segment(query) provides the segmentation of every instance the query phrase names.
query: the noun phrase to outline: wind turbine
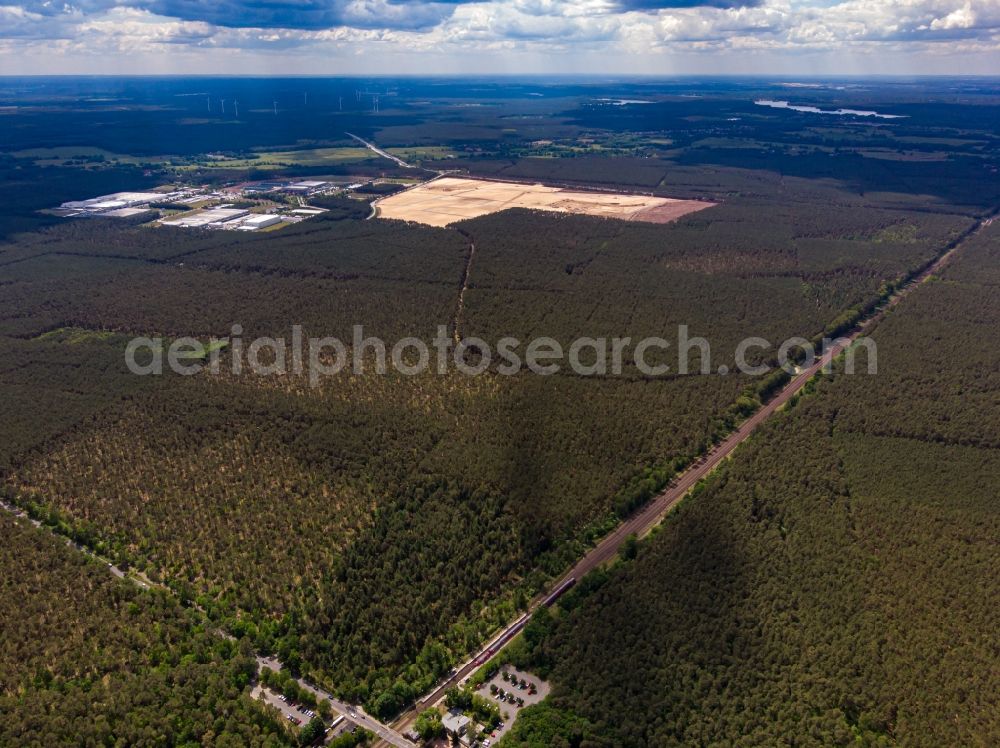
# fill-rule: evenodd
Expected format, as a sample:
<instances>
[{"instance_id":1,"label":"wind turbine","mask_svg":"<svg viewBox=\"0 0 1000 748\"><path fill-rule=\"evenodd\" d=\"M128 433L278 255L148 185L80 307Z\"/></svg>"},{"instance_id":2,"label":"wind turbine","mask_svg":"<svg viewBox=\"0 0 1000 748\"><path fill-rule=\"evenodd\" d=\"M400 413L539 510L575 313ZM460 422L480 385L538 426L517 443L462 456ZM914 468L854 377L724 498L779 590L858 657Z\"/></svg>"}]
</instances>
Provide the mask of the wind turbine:
<instances>
[{"instance_id":1,"label":"wind turbine","mask_svg":"<svg viewBox=\"0 0 1000 748\"><path fill-rule=\"evenodd\" d=\"M210 97L208 96L206 97L207 109L210 113L211 111L211 106Z\"/></svg>"},{"instance_id":2,"label":"wind turbine","mask_svg":"<svg viewBox=\"0 0 1000 748\"><path fill-rule=\"evenodd\" d=\"M239 117L238 108L238 102L235 98L233 102L234 103L235 113L235 117L237 118Z\"/></svg>"},{"instance_id":3,"label":"wind turbine","mask_svg":"<svg viewBox=\"0 0 1000 748\"><path fill-rule=\"evenodd\" d=\"M341 112L343 108L342 101L343 97L341 96L339 97L338 98L339 105L339 109Z\"/></svg>"},{"instance_id":4,"label":"wind turbine","mask_svg":"<svg viewBox=\"0 0 1000 748\"><path fill-rule=\"evenodd\" d=\"M221 107L222 114L225 114L225 99L220 99Z\"/></svg>"},{"instance_id":5,"label":"wind turbine","mask_svg":"<svg viewBox=\"0 0 1000 748\"><path fill-rule=\"evenodd\" d=\"M277 114L277 102L275 101L273 101L273 105L274 113L275 117Z\"/></svg>"},{"instance_id":6,"label":"wind turbine","mask_svg":"<svg viewBox=\"0 0 1000 748\"><path fill-rule=\"evenodd\" d=\"M308 106L308 92L306 91L307 92L303 92L304 100L304 106Z\"/></svg>"}]
</instances>

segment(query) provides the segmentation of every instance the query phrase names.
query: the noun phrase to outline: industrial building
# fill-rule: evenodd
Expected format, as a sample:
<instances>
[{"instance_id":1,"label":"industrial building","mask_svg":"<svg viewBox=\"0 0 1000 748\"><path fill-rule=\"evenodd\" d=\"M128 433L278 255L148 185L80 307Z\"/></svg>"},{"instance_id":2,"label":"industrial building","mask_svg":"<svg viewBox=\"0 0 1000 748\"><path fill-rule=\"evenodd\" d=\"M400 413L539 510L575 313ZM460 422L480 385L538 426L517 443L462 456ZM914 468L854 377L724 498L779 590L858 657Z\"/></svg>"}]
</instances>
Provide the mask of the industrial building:
<instances>
[{"instance_id":1,"label":"industrial building","mask_svg":"<svg viewBox=\"0 0 1000 748\"><path fill-rule=\"evenodd\" d=\"M289 184L284 188L286 191L299 194L313 194L326 188L329 183L325 181L302 181Z\"/></svg>"},{"instance_id":2,"label":"industrial building","mask_svg":"<svg viewBox=\"0 0 1000 748\"><path fill-rule=\"evenodd\" d=\"M111 217L129 217L145 213L150 209L142 207L125 207L106 211L100 215Z\"/></svg>"},{"instance_id":3,"label":"industrial building","mask_svg":"<svg viewBox=\"0 0 1000 748\"><path fill-rule=\"evenodd\" d=\"M328 181L313 180L297 181L275 180L266 180L242 185L240 189L244 194L253 195L264 193L280 192L299 195L311 195L328 190L333 184Z\"/></svg>"},{"instance_id":4,"label":"industrial building","mask_svg":"<svg viewBox=\"0 0 1000 748\"><path fill-rule=\"evenodd\" d=\"M94 216L124 218L154 211L161 215L157 222L163 225L184 228L201 228L252 231L288 224L293 224L322 213L327 210L306 205L303 197L328 188L333 182L312 180L303 182L280 181L262 182L228 189L229 193L265 190L276 192L288 191L300 196L297 201L300 207L280 213L252 213L247 209L234 207L233 203L221 202L227 198L233 200L233 195L203 187L185 186L162 192L120 192L78 201L69 201L50 211L64 217L90 217ZM281 197L270 207L281 211ZM186 212L179 214L175 211L186 208ZM209 208L212 203L222 203Z\"/></svg>"},{"instance_id":5,"label":"industrial building","mask_svg":"<svg viewBox=\"0 0 1000 748\"><path fill-rule=\"evenodd\" d=\"M277 215L263 214L256 214L244 219L238 228L241 230L250 231L273 226L281 223L281 217Z\"/></svg>"},{"instance_id":6,"label":"industrial building","mask_svg":"<svg viewBox=\"0 0 1000 748\"><path fill-rule=\"evenodd\" d=\"M242 186L242 192L249 194L274 192L283 189L288 183L281 181L266 180Z\"/></svg>"},{"instance_id":7,"label":"industrial building","mask_svg":"<svg viewBox=\"0 0 1000 748\"><path fill-rule=\"evenodd\" d=\"M151 202L169 200L178 193L135 192L120 192L79 201L69 201L61 204L58 213L65 217L104 215L120 217L130 215L120 211L147 205Z\"/></svg>"},{"instance_id":8,"label":"industrial building","mask_svg":"<svg viewBox=\"0 0 1000 748\"><path fill-rule=\"evenodd\" d=\"M194 213L174 218L167 218L160 220L163 224L177 227L190 228L198 228L203 227L218 228L229 222L235 222L249 214L248 210L242 209L221 207L198 211Z\"/></svg>"}]
</instances>

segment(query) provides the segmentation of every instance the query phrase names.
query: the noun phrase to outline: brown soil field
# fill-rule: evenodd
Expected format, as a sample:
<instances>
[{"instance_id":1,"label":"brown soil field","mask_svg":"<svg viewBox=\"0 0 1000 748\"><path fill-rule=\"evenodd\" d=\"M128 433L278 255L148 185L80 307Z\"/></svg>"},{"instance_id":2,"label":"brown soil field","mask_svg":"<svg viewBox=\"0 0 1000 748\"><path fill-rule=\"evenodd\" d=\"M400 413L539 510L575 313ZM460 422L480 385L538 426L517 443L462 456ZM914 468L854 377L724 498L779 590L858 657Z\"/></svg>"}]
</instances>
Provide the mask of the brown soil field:
<instances>
[{"instance_id":1,"label":"brown soil field","mask_svg":"<svg viewBox=\"0 0 1000 748\"><path fill-rule=\"evenodd\" d=\"M410 221L441 227L459 221L516 207L567 213L574 213L656 223L666 223L689 213L714 206L712 202L676 199L624 193L578 191L537 184L525 184L453 177L443 177L380 200L376 203L380 217Z\"/></svg>"}]
</instances>

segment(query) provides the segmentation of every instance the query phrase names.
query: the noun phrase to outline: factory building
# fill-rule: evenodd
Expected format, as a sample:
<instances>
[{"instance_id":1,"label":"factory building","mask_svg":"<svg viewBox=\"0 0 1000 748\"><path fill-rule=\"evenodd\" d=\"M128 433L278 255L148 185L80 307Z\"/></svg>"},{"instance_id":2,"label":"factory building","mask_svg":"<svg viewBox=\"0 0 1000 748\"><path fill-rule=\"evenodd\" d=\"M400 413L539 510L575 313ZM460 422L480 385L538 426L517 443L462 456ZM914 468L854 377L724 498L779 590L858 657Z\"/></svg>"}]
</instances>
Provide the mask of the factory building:
<instances>
[{"instance_id":1,"label":"factory building","mask_svg":"<svg viewBox=\"0 0 1000 748\"><path fill-rule=\"evenodd\" d=\"M58 214L68 217L102 215L128 215L117 212L124 209L128 209L154 202L170 199L170 194L150 192L120 192L79 201L63 202L58 210Z\"/></svg>"},{"instance_id":2,"label":"factory building","mask_svg":"<svg viewBox=\"0 0 1000 748\"><path fill-rule=\"evenodd\" d=\"M177 227L190 228L208 227L217 228L229 222L238 220L249 214L249 210L233 208L214 208L198 211L192 214L173 218L169 218L161 220L163 224Z\"/></svg>"},{"instance_id":3,"label":"factory building","mask_svg":"<svg viewBox=\"0 0 1000 748\"><path fill-rule=\"evenodd\" d=\"M313 194L322 190L327 187L329 183L325 181L301 181L288 184L284 189L286 191L297 194Z\"/></svg>"},{"instance_id":4,"label":"factory building","mask_svg":"<svg viewBox=\"0 0 1000 748\"><path fill-rule=\"evenodd\" d=\"M255 214L243 220L238 228L241 230L251 231L276 225L282 222L280 216L265 214Z\"/></svg>"}]
</instances>

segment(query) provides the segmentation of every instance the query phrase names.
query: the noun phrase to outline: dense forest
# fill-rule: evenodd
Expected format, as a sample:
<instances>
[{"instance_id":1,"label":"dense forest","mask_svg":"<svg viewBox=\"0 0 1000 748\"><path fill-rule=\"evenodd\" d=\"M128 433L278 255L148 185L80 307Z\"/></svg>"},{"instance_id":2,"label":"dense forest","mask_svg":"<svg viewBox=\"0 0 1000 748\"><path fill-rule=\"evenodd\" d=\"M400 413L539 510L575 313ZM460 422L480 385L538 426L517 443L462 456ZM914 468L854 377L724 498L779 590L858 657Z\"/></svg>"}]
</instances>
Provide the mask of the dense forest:
<instances>
[{"instance_id":1,"label":"dense forest","mask_svg":"<svg viewBox=\"0 0 1000 748\"><path fill-rule=\"evenodd\" d=\"M745 745L991 745L1000 740L1000 681L996 672L1000 559L995 542L998 535L1000 364L996 347L984 343L1000 321L997 299L1000 234L993 225L967 243L940 276L920 287L877 326L878 374L849 376L838 370L765 427L638 549L637 557L589 579L567 598L556 616L539 616L528 630L521 657L555 681L547 703L525 711L505 745L674 745L738 743Z\"/></svg>"},{"instance_id":2,"label":"dense forest","mask_svg":"<svg viewBox=\"0 0 1000 748\"><path fill-rule=\"evenodd\" d=\"M244 691L257 666L250 650L204 628L193 613L182 608L168 593L140 590L129 582L116 579L102 566L47 532L4 514L0 517L0 630L0 744L21 746L88 745L170 746L191 745L276 747L296 744L277 720L253 702Z\"/></svg>"},{"instance_id":3,"label":"dense forest","mask_svg":"<svg viewBox=\"0 0 1000 748\"><path fill-rule=\"evenodd\" d=\"M182 79L50 81L47 89L5 106L6 142L0 147L0 487L36 519L161 582L219 626L387 718L509 618L551 577L757 406L780 377L762 382L739 375L648 377L627 364L621 376L501 376L494 367L476 379L457 375L331 377L314 389L302 376L136 377L126 373L122 350L133 335L227 337L239 323L245 339L305 333L351 339L352 325L390 342L412 334L428 340L444 325L449 333L491 341L549 335L564 344L579 336L674 337L680 324L711 342L713 368L731 364L736 341L753 334L775 342L842 330L995 206L998 182L993 96L964 81L945 93L885 84L866 105L906 113L888 127L864 121L792 121L751 101L782 89L769 82L705 83L707 96L691 99L692 83L667 83L648 107L602 104L599 85L397 81L385 113L370 117L361 100L334 106L346 82L206 80L198 84L245 101L246 121L204 117ZM751 499L755 522L687 507L661 536L699 523L688 544L645 543L635 564L636 597L611 599L625 583L573 597L559 625L540 621L534 666L551 671L560 688L518 723L524 740L599 735L614 744L704 741L757 727L749 715L758 704L791 705L774 717L809 721L824 735L896 736L887 703L894 683L873 677L854 702L837 701L856 680L798 667L796 645L778 650L769 624L800 618L798 593L783 591L767 574L782 573L809 587L810 633L857 610L861 591L885 589L854 568L842 584L825 564L843 536L803 545L818 578L801 576L787 554L763 558L789 527L773 496L808 498L829 511L799 520L818 538L844 511L830 487L889 492L871 455L918 473L940 445L958 462L996 447L996 362L983 342L995 326L996 244L977 239L976 255L923 289L905 311L930 341L962 340L939 359L906 342L907 372L801 402L803 429L780 426L757 447L756 467L772 474ZM185 230L144 224L145 218L62 221L39 211L67 200L179 182L229 186L252 178L427 175L364 155L364 161L273 170L221 167L208 151L250 162L266 148L294 151L355 146L344 129L432 168L711 200L716 206L664 226L512 210L440 229L366 218L368 204L338 196L315 200L324 215L275 232ZM97 741L125 734L123 723L166 731L149 705L189 699L188 682L208 690L241 727L211 725L237 742L266 741L270 723L237 698L241 681L222 686L199 667L220 661L219 678L245 663L224 644L188 630L185 611L157 597L171 648L103 680L99 666L74 663L84 675L64 675L74 705L99 686L114 690L114 714L88 726ZM589 611L608 610L621 631L643 632L650 619L636 601L660 593L643 570L663 564L682 596L646 601L669 628L648 652L631 633L621 656L648 664L636 679L615 668L614 700L597 654L616 650L587 624ZM3 585L35 606L54 605L39 570L5 566ZM41 668L3 670L14 694L33 694L51 712L55 697ZM845 659L845 634L811 653L860 679L877 660ZM179 741L209 741L202 712L172 734ZM791 671L818 705L808 710L782 690ZM710 486L710 511L747 500ZM815 590L835 589L838 608L825 618ZM820 105L845 103L832 91L802 91ZM758 657L756 674L733 670L743 655ZM131 593L108 583L109 611ZM647 97L646 84L623 84L617 93ZM30 696L6 696L26 720ZM37 742L59 742L39 719ZM955 327L956 308L979 326ZM708 721L718 701L734 711ZM719 620L736 621L722 634L708 630ZM621 714L655 715L621 725Z\"/></svg>"},{"instance_id":4,"label":"dense forest","mask_svg":"<svg viewBox=\"0 0 1000 748\"><path fill-rule=\"evenodd\" d=\"M673 336L679 323L711 341L714 365L730 362L737 341L745 335L816 337L930 258L972 222L966 214L866 206L855 196L819 183L798 191L796 201L776 202L778 182L766 182L755 201L730 201L671 225L655 226L517 211L463 222L457 231L359 219L346 210L269 235L174 230L98 220L70 223L19 237L2 248L0 342L17 357L1 372L13 437L6 446L4 491L38 517L195 600L223 625L386 717L399 709L507 618L593 539L645 500L758 403L761 383L739 375L645 377L628 366L621 377L451 375L334 377L312 389L301 375L261 378L228 374L138 379L124 374L120 353L131 334L225 336L239 322L245 335L289 336L292 324L349 341L354 323L389 341L408 334L430 339L439 325L494 341L501 336ZM473 243L464 308L459 319L456 300ZM825 211L832 194L853 207L841 213ZM35 395L44 389L54 395L39 412Z\"/></svg>"},{"instance_id":5,"label":"dense forest","mask_svg":"<svg viewBox=\"0 0 1000 748\"><path fill-rule=\"evenodd\" d=\"M966 217L856 207L846 215L821 212L817 203L826 196L802 192L795 203L778 206L771 202L725 203L663 227L517 210L462 223L462 229L476 240L476 256L466 299L465 333L493 340L507 334L522 338L548 334L567 345L576 337L661 336L674 340L679 324L710 341L717 363L731 364L733 352L749 330L770 341L781 341L793 335L817 336L845 311L874 298L887 280L904 276L930 258L972 222Z\"/></svg>"}]
</instances>

